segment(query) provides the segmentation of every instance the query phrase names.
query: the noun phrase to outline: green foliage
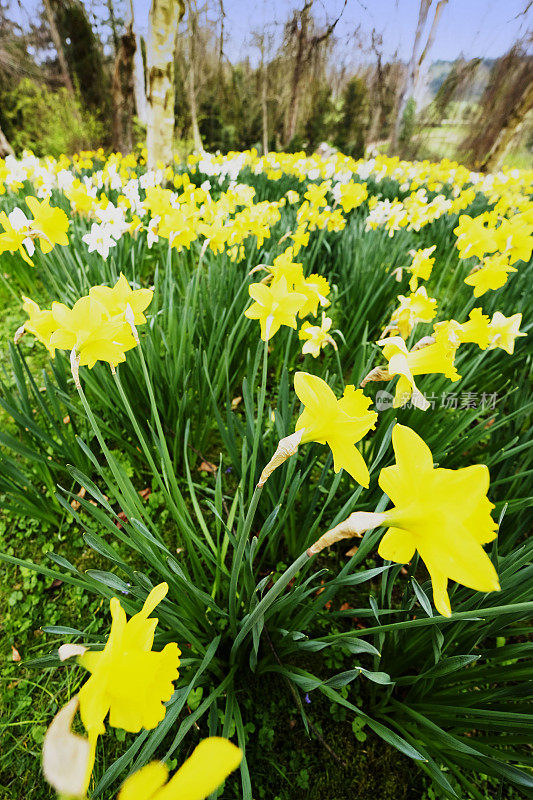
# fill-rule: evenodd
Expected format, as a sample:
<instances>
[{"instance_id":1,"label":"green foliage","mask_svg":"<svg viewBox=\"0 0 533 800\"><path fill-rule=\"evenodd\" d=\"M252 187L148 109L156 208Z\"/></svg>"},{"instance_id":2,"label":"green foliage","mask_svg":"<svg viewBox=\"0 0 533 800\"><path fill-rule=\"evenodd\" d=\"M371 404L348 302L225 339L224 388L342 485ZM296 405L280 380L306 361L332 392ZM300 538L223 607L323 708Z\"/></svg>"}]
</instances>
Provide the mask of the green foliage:
<instances>
[{"instance_id":1,"label":"green foliage","mask_svg":"<svg viewBox=\"0 0 533 800\"><path fill-rule=\"evenodd\" d=\"M328 141L330 133L328 123L331 116L332 108L331 87L326 84L317 84L312 95L312 101L309 113L304 128L308 152L314 152L318 146L323 141Z\"/></svg>"},{"instance_id":2,"label":"green foliage","mask_svg":"<svg viewBox=\"0 0 533 800\"><path fill-rule=\"evenodd\" d=\"M104 64L101 44L96 37L82 2L78 0L51 0L54 16L62 40L70 73L86 108L91 110L100 119L109 119L111 103L109 73Z\"/></svg>"},{"instance_id":3,"label":"green foliage","mask_svg":"<svg viewBox=\"0 0 533 800\"><path fill-rule=\"evenodd\" d=\"M84 109L79 99L72 99L66 89L62 88L55 91L24 77L12 88L5 90L1 95L2 113L5 126L4 132L16 152L30 150L38 156L51 155L57 157L62 153L69 154L81 149L87 149L95 146L101 140L104 126L92 113Z\"/></svg>"},{"instance_id":4,"label":"green foliage","mask_svg":"<svg viewBox=\"0 0 533 800\"><path fill-rule=\"evenodd\" d=\"M416 103L414 98L409 98L406 104L401 123L399 138L399 142L402 153L404 157L408 157L409 151L416 125Z\"/></svg>"},{"instance_id":5,"label":"green foliage","mask_svg":"<svg viewBox=\"0 0 533 800\"><path fill-rule=\"evenodd\" d=\"M348 83L343 93L341 115L336 128L334 144L345 153L355 158L359 158L364 155L366 130L368 126L368 91L365 83L361 78L354 76Z\"/></svg>"}]
</instances>

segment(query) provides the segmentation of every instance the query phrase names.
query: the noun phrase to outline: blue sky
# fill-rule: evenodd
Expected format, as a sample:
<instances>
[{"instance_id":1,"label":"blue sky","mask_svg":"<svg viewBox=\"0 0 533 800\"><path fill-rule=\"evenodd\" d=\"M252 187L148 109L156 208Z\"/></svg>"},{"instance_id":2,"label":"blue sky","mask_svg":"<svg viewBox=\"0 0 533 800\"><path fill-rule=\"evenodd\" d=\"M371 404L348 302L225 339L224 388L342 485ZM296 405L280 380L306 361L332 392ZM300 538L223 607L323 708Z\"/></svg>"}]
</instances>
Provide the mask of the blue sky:
<instances>
[{"instance_id":1,"label":"blue sky","mask_svg":"<svg viewBox=\"0 0 533 800\"><path fill-rule=\"evenodd\" d=\"M442 14L436 39L431 54L431 60L452 60L462 54L467 58L481 55L490 57L502 55L525 30L533 25L533 6L528 16L521 14L527 6L526 0L449 0ZM359 24L368 35L374 26L382 34L386 56L392 56L397 50L401 58L408 59L411 50L418 14L419 0L347 0L347 6L337 27L337 36L346 41ZM288 10L302 5L292 0L224 0L226 19L225 27L229 37L226 50L229 57L234 60L250 50L249 41L251 32L275 21L278 31L288 15ZM321 19L336 19L343 5L343 0L315 0L315 14ZM149 0L133 0L138 26L145 29L148 17ZM198 0L198 7L202 7L202 0ZM217 9L218 3L212 2L213 7Z\"/></svg>"},{"instance_id":2,"label":"blue sky","mask_svg":"<svg viewBox=\"0 0 533 800\"><path fill-rule=\"evenodd\" d=\"M463 54L467 59L476 56L496 57L506 52L515 40L533 26L533 5L528 15L522 13L527 5L527 0L448 0L441 17L437 36L428 61L452 60ZM347 0L347 4L336 30L339 41L337 52L345 63L355 63L367 60L364 50L358 49L350 35L360 25L363 44L368 44L370 31L374 28L383 36L385 57L391 57L396 53L405 60L409 59L418 15L419 0ZM226 54L233 61L248 55L255 61L257 54L251 44L251 34L268 26L278 40L290 10L303 4L294 0L223 0L225 10ZM11 0L12 14L22 23L32 18L41 7L43 0ZM314 13L320 22L335 19L342 8L344 0L315 0ZM133 0L136 25L141 33L146 32L150 0ZM216 20L220 0L207 0L209 19ZM85 4L97 13L107 0L90 0ZM129 0L113 0L126 11L129 6ZM197 0L198 8L204 8L206 0Z\"/></svg>"}]
</instances>

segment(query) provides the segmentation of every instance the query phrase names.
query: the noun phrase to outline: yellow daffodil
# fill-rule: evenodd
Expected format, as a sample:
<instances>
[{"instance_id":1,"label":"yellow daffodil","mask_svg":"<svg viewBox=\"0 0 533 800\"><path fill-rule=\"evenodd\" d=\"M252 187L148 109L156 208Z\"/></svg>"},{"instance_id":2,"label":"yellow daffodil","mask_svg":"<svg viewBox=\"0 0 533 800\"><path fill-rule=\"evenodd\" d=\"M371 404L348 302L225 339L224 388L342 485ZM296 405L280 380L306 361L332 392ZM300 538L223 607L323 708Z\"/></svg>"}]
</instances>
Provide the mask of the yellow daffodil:
<instances>
[{"instance_id":1,"label":"yellow daffodil","mask_svg":"<svg viewBox=\"0 0 533 800\"><path fill-rule=\"evenodd\" d=\"M393 508L382 513L354 512L347 519L325 534L307 550L310 556L343 539L359 535L372 528L383 526L388 528L379 545L378 552L383 559L399 563L409 562L417 550L432 579L434 603L438 611L445 616L452 615L447 588L448 580L453 580L477 591L485 592L498 591L500 587L496 570L482 546L496 538L497 526L491 516L492 505L486 496L489 486L489 471L485 465L476 465L456 470L433 467L433 455L423 440L410 428L398 424L393 428L392 441L397 463L381 470L378 483L393 503Z\"/></svg>"},{"instance_id":2,"label":"yellow daffodil","mask_svg":"<svg viewBox=\"0 0 533 800\"><path fill-rule=\"evenodd\" d=\"M91 369L98 360L108 362L113 368L125 361L125 352L137 345L127 322L120 320L110 320L106 307L93 297L87 296L77 301L71 310L62 303L53 302L51 311L57 327L50 337L50 347L75 351L79 360L79 366L87 365Z\"/></svg>"},{"instance_id":3,"label":"yellow daffodil","mask_svg":"<svg viewBox=\"0 0 533 800\"><path fill-rule=\"evenodd\" d=\"M418 322L429 322L433 320L437 312L437 300L433 298L428 297L425 287L420 287L415 293L411 293L408 297L399 294L398 299L400 303L399 307L395 310L391 316L391 321L398 329L402 337L406 339Z\"/></svg>"},{"instance_id":4,"label":"yellow daffodil","mask_svg":"<svg viewBox=\"0 0 533 800\"><path fill-rule=\"evenodd\" d=\"M452 320L435 323L433 327L433 337L435 341L440 342L443 346L452 348L455 351L462 342L461 337L463 326L453 319Z\"/></svg>"},{"instance_id":5,"label":"yellow daffodil","mask_svg":"<svg viewBox=\"0 0 533 800\"><path fill-rule=\"evenodd\" d=\"M371 400L353 386L346 386L343 396L339 401L326 382L316 376L303 372L296 372L294 379L294 385L296 394L305 407L296 424L295 431L302 431L301 443L312 442L328 445L332 450L335 471L345 469L355 481L365 487L369 486L369 472L362 455L354 445L376 426L377 414L368 410Z\"/></svg>"},{"instance_id":6,"label":"yellow daffodil","mask_svg":"<svg viewBox=\"0 0 533 800\"><path fill-rule=\"evenodd\" d=\"M484 315L481 308L475 308L469 313L469 318L466 322L462 323L452 320L435 323L434 328L434 337L437 342L447 343L456 350L460 344L471 343L476 343L481 349L485 349L489 346L490 332L490 320L488 316Z\"/></svg>"},{"instance_id":7,"label":"yellow daffodil","mask_svg":"<svg viewBox=\"0 0 533 800\"><path fill-rule=\"evenodd\" d=\"M29 235L29 227L15 227L12 221L14 211L8 217L4 211L0 211L0 223L5 231L0 234L0 253L7 251L14 253L18 251L25 262L34 267L34 263L29 256L33 254L33 243Z\"/></svg>"},{"instance_id":8,"label":"yellow daffodil","mask_svg":"<svg viewBox=\"0 0 533 800\"><path fill-rule=\"evenodd\" d=\"M26 202L34 218L30 223L30 230L38 236L39 242L42 252L46 254L51 251L56 244L64 246L69 244L67 233L69 225L69 219L62 209L50 206L49 200L44 200L40 202L36 197L28 196Z\"/></svg>"},{"instance_id":9,"label":"yellow daffodil","mask_svg":"<svg viewBox=\"0 0 533 800\"><path fill-rule=\"evenodd\" d=\"M169 643L159 652L152 651L155 629L159 621L149 616L168 593L168 584L162 583L152 589L140 611L128 620L119 600L113 597L110 602L112 626L105 648L101 651L87 651L79 657L78 662L92 674L80 690L79 697L81 719L90 737L101 735L105 730L104 721L109 712L109 725L135 733L143 729L154 729L167 713L164 703L170 700L174 689L173 682L180 676L178 671L180 651L176 643Z\"/></svg>"},{"instance_id":10,"label":"yellow daffodil","mask_svg":"<svg viewBox=\"0 0 533 800\"><path fill-rule=\"evenodd\" d=\"M383 354L388 361L388 369L384 374L380 367L371 372L362 383L363 387L368 380L388 380L395 375L399 375L393 405L394 409L403 406L410 400L414 405L422 410L429 408L429 404L417 387L414 380L415 376L434 373L443 374L452 381L456 381L460 378L454 365L455 348L450 346L450 342L434 341L425 346L415 347L409 352L402 337L390 337L377 342L383 349Z\"/></svg>"},{"instance_id":11,"label":"yellow daffodil","mask_svg":"<svg viewBox=\"0 0 533 800\"><path fill-rule=\"evenodd\" d=\"M146 189L146 196L143 202L144 207L151 211L152 216L160 216L162 217L171 210L171 201L173 197L173 193L170 189L165 189L160 186L151 186Z\"/></svg>"},{"instance_id":12,"label":"yellow daffodil","mask_svg":"<svg viewBox=\"0 0 533 800\"><path fill-rule=\"evenodd\" d=\"M322 308L326 308L331 304L327 298L330 292L330 288L326 278L317 274L312 274L307 278L296 283L294 289L296 292L305 296L306 300L305 304L299 309L298 315L302 319L309 315L316 316L318 311L319 303Z\"/></svg>"},{"instance_id":13,"label":"yellow daffodil","mask_svg":"<svg viewBox=\"0 0 533 800\"><path fill-rule=\"evenodd\" d=\"M457 237L457 246L460 258L467 258L473 256L481 258L487 253L492 253L498 249L498 245L494 228L485 226L488 220L485 214L474 218L467 215L461 215L459 218L459 224L453 231Z\"/></svg>"},{"instance_id":14,"label":"yellow daffodil","mask_svg":"<svg viewBox=\"0 0 533 800\"><path fill-rule=\"evenodd\" d=\"M71 205L72 209L81 214L85 214L92 210L97 202L95 195L96 193L90 192L85 184L76 179L70 188L64 192Z\"/></svg>"},{"instance_id":15,"label":"yellow daffodil","mask_svg":"<svg viewBox=\"0 0 533 800\"><path fill-rule=\"evenodd\" d=\"M238 767L242 759L242 751L227 739L218 737L211 737L203 740L168 782L168 769L163 762L152 762L139 770L127 779L120 790L117 800L204 800Z\"/></svg>"},{"instance_id":16,"label":"yellow daffodil","mask_svg":"<svg viewBox=\"0 0 533 800\"><path fill-rule=\"evenodd\" d=\"M50 310L41 310L37 304L29 298L24 297L23 309L29 315L29 319L24 325L24 329L35 336L38 340L47 347L51 356L54 357L55 351L55 347L49 343L52 335L57 328L57 323Z\"/></svg>"},{"instance_id":17,"label":"yellow daffodil","mask_svg":"<svg viewBox=\"0 0 533 800\"><path fill-rule=\"evenodd\" d=\"M327 205L326 195L331 187L331 181L326 181L318 185L316 184L311 184L308 186L304 196L309 202L311 206L318 208Z\"/></svg>"},{"instance_id":18,"label":"yellow daffodil","mask_svg":"<svg viewBox=\"0 0 533 800\"><path fill-rule=\"evenodd\" d=\"M528 334L519 331L523 314L519 313L507 318L500 312L495 312L491 321L489 328L489 349L501 348L511 355L514 352L515 338L525 336Z\"/></svg>"},{"instance_id":19,"label":"yellow daffodil","mask_svg":"<svg viewBox=\"0 0 533 800\"><path fill-rule=\"evenodd\" d=\"M514 215L511 219L503 219L495 232L498 249L503 253L508 256L510 265L519 260L526 262L530 260L533 248L533 224L526 213Z\"/></svg>"},{"instance_id":20,"label":"yellow daffodil","mask_svg":"<svg viewBox=\"0 0 533 800\"><path fill-rule=\"evenodd\" d=\"M320 326L313 326L307 322L303 324L299 332L299 339L305 342L302 348L303 355L310 353L315 359L319 356L320 352L328 343L336 347L334 340L328 333L333 321L322 313L322 322Z\"/></svg>"},{"instance_id":21,"label":"yellow daffodil","mask_svg":"<svg viewBox=\"0 0 533 800\"><path fill-rule=\"evenodd\" d=\"M499 254L485 258L482 264L464 279L465 284L474 287L474 295L476 298L482 296L486 291L499 289L506 283L508 274L512 272L517 272L517 269L509 265L508 256Z\"/></svg>"},{"instance_id":22,"label":"yellow daffodil","mask_svg":"<svg viewBox=\"0 0 533 800\"><path fill-rule=\"evenodd\" d=\"M490 326L489 317L483 314L482 308L475 308L470 312L468 320L461 325L461 330L459 335L461 343L475 343L482 349L487 349L490 337Z\"/></svg>"},{"instance_id":23,"label":"yellow daffodil","mask_svg":"<svg viewBox=\"0 0 533 800\"><path fill-rule=\"evenodd\" d=\"M491 505L486 496L489 486L489 470L482 464L456 470L433 468L433 455L423 440L407 426L395 425L392 438L397 465L381 469L378 483L394 504L394 509L385 512L386 522L390 526L380 543L378 551L381 558L401 563L410 561L417 549L429 572L432 580L435 606L442 615L449 616L451 611L447 589L448 578L483 593L500 589L496 572L482 545L496 538L497 527L490 515Z\"/></svg>"},{"instance_id":24,"label":"yellow daffodil","mask_svg":"<svg viewBox=\"0 0 533 800\"><path fill-rule=\"evenodd\" d=\"M109 725L137 734L142 729L154 729L167 713L164 704L170 699L174 690L173 682L179 677L180 651L176 643L169 643L159 652L152 651L155 629L159 621L149 616L169 591L167 583L161 583L152 590L146 599L142 609L128 620L119 600L113 597L110 602L112 625L106 645L102 651L89 651L84 645L66 644L61 646L58 653L61 662L73 657L92 674L78 693L55 717L46 734L43 746L43 769L48 782L62 795L84 798L89 784L94 762L98 737L106 731L104 721L109 713ZM88 735L87 740L72 732L71 727L77 709ZM140 777L134 786L146 788L151 784ZM222 778L220 764L215 765L214 775ZM182 791L187 786L187 782L176 781ZM160 781L156 788L161 788L166 778L166 771ZM220 750L213 749L213 759ZM162 792L157 798L169 796Z\"/></svg>"},{"instance_id":25,"label":"yellow daffodil","mask_svg":"<svg viewBox=\"0 0 533 800\"><path fill-rule=\"evenodd\" d=\"M296 316L300 310L309 300L306 295L295 292L289 290L286 278L282 276L278 280L274 280L270 286L260 283L250 284L249 291L250 296L255 302L244 312L246 317L259 320L261 327L261 337L265 342L272 338L282 325L297 329Z\"/></svg>"},{"instance_id":26,"label":"yellow daffodil","mask_svg":"<svg viewBox=\"0 0 533 800\"><path fill-rule=\"evenodd\" d=\"M125 360L125 353L137 345L138 339L134 326L147 322L143 312L152 300L153 291L145 289L132 290L123 274L113 287L97 286L91 288L88 296L79 299L70 310L64 303L53 303L50 311L40 309L38 305L28 298L24 298L24 310L29 314L29 319L22 328L31 333L48 348L53 357L56 348L72 351L77 367L86 365L92 368L97 361L106 361L114 368Z\"/></svg>"},{"instance_id":27,"label":"yellow daffodil","mask_svg":"<svg viewBox=\"0 0 533 800\"><path fill-rule=\"evenodd\" d=\"M361 205L368 197L367 185L358 183L351 181L345 184L338 184L334 190L334 194L341 206L344 212L348 213Z\"/></svg>"},{"instance_id":28,"label":"yellow daffodil","mask_svg":"<svg viewBox=\"0 0 533 800\"><path fill-rule=\"evenodd\" d=\"M294 255L292 247L288 247L282 254L274 258L272 267L268 267L275 280L285 276L288 286L293 288L295 284L300 283L304 281L303 267L302 263L294 262L293 259Z\"/></svg>"},{"instance_id":29,"label":"yellow daffodil","mask_svg":"<svg viewBox=\"0 0 533 800\"><path fill-rule=\"evenodd\" d=\"M309 240L309 232L304 225L299 225L295 232L290 236L293 241L293 250L295 255L299 252L302 247L307 247Z\"/></svg>"},{"instance_id":30,"label":"yellow daffodil","mask_svg":"<svg viewBox=\"0 0 533 800\"><path fill-rule=\"evenodd\" d=\"M436 259L430 257L436 248L436 244L428 248L411 251L412 263L406 268L411 274L409 285L412 292L416 291L418 284L418 280L427 280L430 276Z\"/></svg>"},{"instance_id":31,"label":"yellow daffodil","mask_svg":"<svg viewBox=\"0 0 533 800\"><path fill-rule=\"evenodd\" d=\"M153 297L153 291L148 289L142 289L133 290L122 272L116 284L112 287L108 287L101 285L92 287L89 292L89 296L99 301L105 308L110 318L114 318L125 314L128 304L133 312L134 325L138 325L146 323L146 318L143 312L150 303Z\"/></svg>"}]
</instances>

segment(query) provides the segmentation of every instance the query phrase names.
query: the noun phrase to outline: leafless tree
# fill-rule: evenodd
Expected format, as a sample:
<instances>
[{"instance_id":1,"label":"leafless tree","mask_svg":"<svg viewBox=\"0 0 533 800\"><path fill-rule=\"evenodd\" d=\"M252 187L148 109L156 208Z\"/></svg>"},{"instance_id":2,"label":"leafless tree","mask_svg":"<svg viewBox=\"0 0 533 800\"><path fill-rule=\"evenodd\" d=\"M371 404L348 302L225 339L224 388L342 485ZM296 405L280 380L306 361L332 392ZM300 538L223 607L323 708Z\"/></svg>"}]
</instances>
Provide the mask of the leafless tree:
<instances>
[{"instance_id":1,"label":"leafless tree","mask_svg":"<svg viewBox=\"0 0 533 800\"><path fill-rule=\"evenodd\" d=\"M50 0L43 0L43 2L52 38L57 55L64 84L70 94L74 97L74 90L67 63L60 34L57 26L53 9Z\"/></svg>"},{"instance_id":2,"label":"leafless tree","mask_svg":"<svg viewBox=\"0 0 533 800\"><path fill-rule=\"evenodd\" d=\"M198 112L197 95L198 91L197 82L197 55L199 32L199 15L196 0L189 0L188 5L188 66L187 87L191 118L191 128L195 150L199 152L203 150L198 121Z\"/></svg>"},{"instance_id":3,"label":"leafless tree","mask_svg":"<svg viewBox=\"0 0 533 800\"><path fill-rule=\"evenodd\" d=\"M421 68L433 44L442 11L449 0L439 0L435 8L432 24L424 48L419 56L424 31L433 0L420 0L419 14L411 56L407 69L405 80L398 98L397 111L394 125L391 132L390 146L391 152L397 149L403 116L408 102L415 94Z\"/></svg>"},{"instance_id":4,"label":"leafless tree","mask_svg":"<svg viewBox=\"0 0 533 800\"><path fill-rule=\"evenodd\" d=\"M511 142L520 129L533 105L533 57L527 55L527 40L515 44L508 53L497 61L493 68L486 88L479 104L478 112L470 130L461 147L464 159L477 169L493 170L499 167Z\"/></svg>"},{"instance_id":5,"label":"leafless tree","mask_svg":"<svg viewBox=\"0 0 533 800\"><path fill-rule=\"evenodd\" d=\"M306 71L322 45L331 37L341 17L346 6L346 0L337 18L326 26L325 30L319 33L315 31L314 20L312 14L313 0L305 0L303 7L295 11L286 26L285 31L286 46L294 52L290 88L290 95L284 139L286 146L290 143L296 133L302 90L302 84Z\"/></svg>"}]
</instances>

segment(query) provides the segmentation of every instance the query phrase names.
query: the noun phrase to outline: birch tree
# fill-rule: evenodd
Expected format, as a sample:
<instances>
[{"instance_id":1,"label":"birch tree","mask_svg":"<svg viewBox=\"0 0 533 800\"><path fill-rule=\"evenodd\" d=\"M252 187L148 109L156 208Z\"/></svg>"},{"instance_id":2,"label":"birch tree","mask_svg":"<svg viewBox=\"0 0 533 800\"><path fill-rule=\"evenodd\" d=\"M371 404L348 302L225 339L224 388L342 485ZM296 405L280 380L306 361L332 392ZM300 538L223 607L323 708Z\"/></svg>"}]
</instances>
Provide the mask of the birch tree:
<instances>
[{"instance_id":1,"label":"birch tree","mask_svg":"<svg viewBox=\"0 0 533 800\"><path fill-rule=\"evenodd\" d=\"M170 164L173 154L174 108L175 89L174 84L174 62L175 42L179 23L185 13L184 0L152 0L149 17L149 26L147 42L147 137L148 167L154 169L158 162Z\"/></svg>"},{"instance_id":2,"label":"birch tree","mask_svg":"<svg viewBox=\"0 0 533 800\"><path fill-rule=\"evenodd\" d=\"M133 56L133 89L136 114L139 122L143 125L147 124L146 90L145 73L142 51L141 37L137 29L134 11L133 0L130 0L130 22L132 33L135 39L135 50Z\"/></svg>"},{"instance_id":3,"label":"birch tree","mask_svg":"<svg viewBox=\"0 0 533 800\"><path fill-rule=\"evenodd\" d=\"M203 149L198 121L198 109L197 96L198 92L197 81L197 54L198 32L198 10L194 0L189 0L188 7L188 23L189 67L187 81L187 87L191 118L191 129L195 151L201 152Z\"/></svg>"},{"instance_id":4,"label":"birch tree","mask_svg":"<svg viewBox=\"0 0 533 800\"><path fill-rule=\"evenodd\" d=\"M419 57L419 53L424 30L432 4L432 0L420 0L419 14L413 47L404 83L398 99L397 112L390 142L391 152L397 148L402 120L408 101L415 95L421 68L433 44L442 11L448 0L439 0L436 6L432 24L424 47Z\"/></svg>"},{"instance_id":5,"label":"birch tree","mask_svg":"<svg viewBox=\"0 0 533 800\"><path fill-rule=\"evenodd\" d=\"M134 55L133 66L133 71L134 91L136 114L139 121L142 125L147 125L147 106L146 95L145 72L142 53L141 37L134 29L135 42L136 46Z\"/></svg>"}]
</instances>

